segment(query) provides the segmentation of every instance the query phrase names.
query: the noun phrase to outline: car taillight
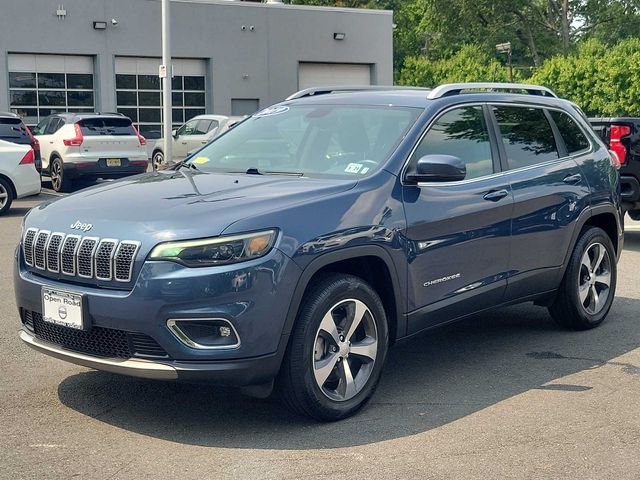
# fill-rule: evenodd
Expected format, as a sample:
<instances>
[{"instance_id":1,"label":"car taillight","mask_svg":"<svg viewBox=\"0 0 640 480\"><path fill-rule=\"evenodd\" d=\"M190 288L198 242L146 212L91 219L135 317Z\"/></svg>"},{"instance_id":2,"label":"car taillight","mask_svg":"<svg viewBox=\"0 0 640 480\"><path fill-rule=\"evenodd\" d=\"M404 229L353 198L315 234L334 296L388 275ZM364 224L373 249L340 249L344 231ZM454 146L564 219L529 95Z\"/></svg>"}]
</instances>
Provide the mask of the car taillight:
<instances>
[{"instance_id":1,"label":"car taillight","mask_svg":"<svg viewBox=\"0 0 640 480\"><path fill-rule=\"evenodd\" d=\"M610 129L610 149L617 154L619 161L620 165L624 165L626 162L627 151L626 147L622 144L621 140L626 136L630 134L631 130L629 126L619 125L613 125Z\"/></svg>"},{"instance_id":2,"label":"car taillight","mask_svg":"<svg viewBox=\"0 0 640 480\"><path fill-rule=\"evenodd\" d=\"M147 143L146 138L139 134L139 133L137 129L132 124L132 128L133 128L135 133L138 138L138 139L140 146L145 146Z\"/></svg>"},{"instance_id":3,"label":"car taillight","mask_svg":"<svg viewBox=\"0 0 640 480\"><path fill-rule=\"evenodd\" d=\"M25 129L31 140L32 148L37 151L41 150L40 149L40 145L39 142L33 135L28 126L25 125Z\"/></svg>"},{"instance_id":4,"label":"car taillight","mask_svg":"<svg viewBox=\"0 0 640 480\"><path fill-rule=\"evenodd\" d=\"M29 150L24 156L20 162L20 165L35 164L35 156L34 151L33 149L29 149Z\"/></svg>"},{"instance_id":5,"label":"car taillight","mask_svg":"<svg viewBox=\"0 0 640 480\"><path fill-rule=\"evenodd\" d=\"M74 126L75 133L75 137L68 139L64 139L63 141L64 145L69 146L81 146L83 142L83 134L80 125L77 123L75 123Z\"/></svg>"}]
</instances>

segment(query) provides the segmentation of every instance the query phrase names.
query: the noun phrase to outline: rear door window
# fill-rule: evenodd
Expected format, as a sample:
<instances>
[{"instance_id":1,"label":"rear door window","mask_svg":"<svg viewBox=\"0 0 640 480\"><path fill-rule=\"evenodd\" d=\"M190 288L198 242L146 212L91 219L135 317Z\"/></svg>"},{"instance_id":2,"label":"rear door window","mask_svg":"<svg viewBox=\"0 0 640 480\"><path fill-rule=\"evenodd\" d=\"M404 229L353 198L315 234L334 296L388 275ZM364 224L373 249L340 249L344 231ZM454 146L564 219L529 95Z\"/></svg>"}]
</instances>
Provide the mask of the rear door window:
<instances>
[{"instance_id":1,"label":"rear door window","mask_svg":"<svg viewBox=\"0 0 640 480\"><path fill-rule=\"evenodd\" d=\"M508 168L513 169L527 167L560 158L552 128L543 110L539 108L503 106L494 106L493 111L499 127L503 147L506 153Z\"/></svg>"},{"instance_id":2,"label":"rear door window","mask_svg":"<svg viewBox=\"0 0 640 480\"><path fill-rule=\"evenodd\" d=\"M127 118L105 118L98 117L85 119L78 122L84 136L98 136L102 135L111 136L135 136L135 132L131 120Z\"/></svg>"},{"instance_id":3,"label":"rear door window","mask_svg":"<svg viewBox=\"0 0 640 480\"><path fill-rule=\"evenodd\" d=\"M589 141L581 129L569 115L563 112L552 110L551 109L550 114L552 118L559 130L565 145L568 154L571 155L586 150L590 148L590 143Z\"/></svg>"},{"instance_id":4,"label":"rear door window","mask_svg":"<svg viewBox=\"0 0 640 480\"><path fill-rule=\"evenodd\" d=\"M18 118L0 118L0 139L9 142L23 144L30 144L31 140L22 121Z\"/></svg>"}]
</instances>

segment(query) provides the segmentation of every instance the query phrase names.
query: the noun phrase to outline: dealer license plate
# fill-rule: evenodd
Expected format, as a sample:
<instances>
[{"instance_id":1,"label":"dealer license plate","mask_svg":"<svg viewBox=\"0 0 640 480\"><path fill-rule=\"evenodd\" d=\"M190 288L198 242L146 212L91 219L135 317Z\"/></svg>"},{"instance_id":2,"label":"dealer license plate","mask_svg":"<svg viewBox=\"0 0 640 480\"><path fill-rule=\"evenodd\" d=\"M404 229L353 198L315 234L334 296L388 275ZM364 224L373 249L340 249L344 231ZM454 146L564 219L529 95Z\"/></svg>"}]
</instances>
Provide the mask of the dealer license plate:
<instances>
[{"instance_id":1,"label":"dealer license plate","mask_svg":"<svg viewBox=\"0 0 640 480\"><path fill-rule=\"evenodd\" d=\"M42 288L42 293L43 315L43 320L50 323L80 330L84 329L82 301L82 295L64 291L46 288Z\"/></svg>"}]
</instances>

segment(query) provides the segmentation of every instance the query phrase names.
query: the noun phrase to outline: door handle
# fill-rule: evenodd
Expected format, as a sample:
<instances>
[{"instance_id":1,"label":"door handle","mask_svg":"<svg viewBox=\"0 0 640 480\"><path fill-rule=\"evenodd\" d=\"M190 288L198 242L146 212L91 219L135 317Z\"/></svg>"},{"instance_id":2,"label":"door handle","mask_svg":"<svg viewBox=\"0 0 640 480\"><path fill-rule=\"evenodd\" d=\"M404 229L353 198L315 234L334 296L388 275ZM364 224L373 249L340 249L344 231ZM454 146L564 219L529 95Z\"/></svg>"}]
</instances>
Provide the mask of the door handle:
<instances>
[{"instance_id":1,"label":"door handle","mask_svg":"<svg viewBox=\"0 0 640 480\"><path fill-rule=\"evenodd\" d=\"M185 145L188 143L185 141L181 143L184 145Z\"/></svg>"},{"instance_id":2,"label":"door handle","mask_svg":"<svg viewBox=\"0 0 640 480\"><path fill-rule=\"evenodd\" d=\"M484 199L490 201L496 202L504 198L509 195L509 193L506 189L502 189L500 190L494 190L487 193L483 196Z\"/></svg>"},{"instance_id":3,"label":"door handle","mask_svg":"<svg viewBox=\"0 0 640 480\"><path fill-rule=\"evenodd\" d=\"M203 144L207 144L209 142L205 140L205 141L200 142Z\"/></svg>"},{"instance_id":4,"label":"door handle","mask_svg":"<svg viewBox=\"0 0 640 480\"><path fill-rule=\"evenodd\" d=\"M563 181L566 184L574 185L579 183L583 180L581 174L573 174L575 175L570 175L564 178Z\"/></svg>"}]
</instances>

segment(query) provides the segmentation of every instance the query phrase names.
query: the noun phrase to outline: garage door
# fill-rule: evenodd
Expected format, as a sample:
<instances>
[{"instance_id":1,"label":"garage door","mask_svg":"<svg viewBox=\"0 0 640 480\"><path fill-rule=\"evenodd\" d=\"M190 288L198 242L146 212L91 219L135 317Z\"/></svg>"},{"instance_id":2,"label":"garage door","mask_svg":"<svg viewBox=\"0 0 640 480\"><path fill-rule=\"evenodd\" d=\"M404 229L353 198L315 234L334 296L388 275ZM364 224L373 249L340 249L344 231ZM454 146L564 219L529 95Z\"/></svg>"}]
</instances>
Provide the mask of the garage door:
<instances>
[{"instance_id":1,"label":"garage door","mask_svg":"<svg viewBox=\"0 0 640 480\"><path fill-rule=\"evenodd\" d=\"M367 64L338 64L316 63L300 63L298 75L300 90L308 88L321 86L350 85L371 85L371 66Z\"/></svg>"},{"instance_id":2,"label":"garage door","mask_svg":"<svg viewBox=\"0 0 640 480\"><path fill-rule=\"evenodd\" d=\"M131 118L137 126L142 135L150 139L160 138L162 127L162 93L161 84L158 74L158 68L162 60L158 58L124 57L116 57L115 67L116 71L116 89L117 111ZM206 97L206 64L204 60L194 59L173 59L172 100L172 124L175 129L191 118L205 113Z\"/></svg>"},{"instance_id":3,"label":"garage door","mask_svg":"<svg viewBox=\"0 0 640 480\"><path fill-rule=\"evenodd\" d=\"M25 123L29 125L37 124L39 120L53 113L68 112L92 112L95 108L94 91L93 58L89 56L55 55L21 54L8 54L10 109L22 116Z\"/></svg>"}]
</instances>

